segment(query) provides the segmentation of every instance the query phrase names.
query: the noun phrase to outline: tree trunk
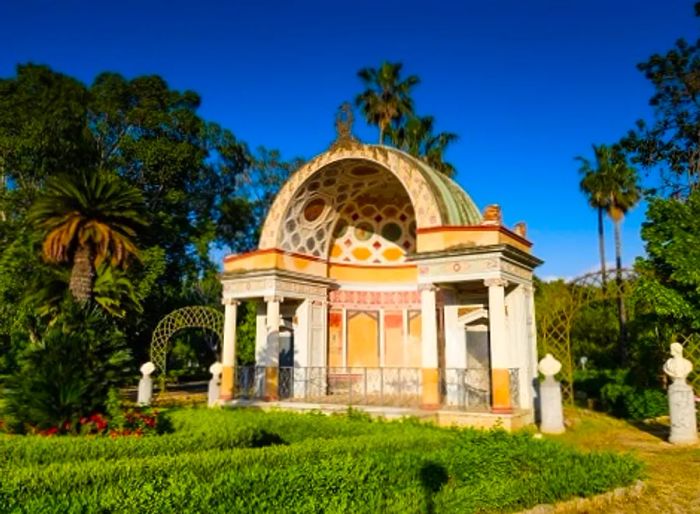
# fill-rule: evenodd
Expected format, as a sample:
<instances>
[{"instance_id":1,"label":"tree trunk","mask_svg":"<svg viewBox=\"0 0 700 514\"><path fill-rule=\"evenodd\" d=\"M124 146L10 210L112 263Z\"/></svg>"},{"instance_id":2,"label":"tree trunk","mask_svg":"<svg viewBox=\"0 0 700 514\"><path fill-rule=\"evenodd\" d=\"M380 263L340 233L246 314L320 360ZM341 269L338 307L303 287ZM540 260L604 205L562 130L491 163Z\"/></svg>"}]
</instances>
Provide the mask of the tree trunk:
<instances>
[{"instance_id":1,"label":"tree trunk","mask_svg":"<svg viewBox=\"0 0 700 514\"><path fill-rule=\"evenodd\" d=\"M599 248L600 259L601 263L601 267L602 285L605 291L607 284L606 270L605 249L604 226L604 217L603 208L599 207L598 210L598 226Z\"/></svg>"},{"instance_id":2,"label":"tree trunk","mask_svg":"<svg viewBox=\"0 0 700 514\"><path fill-rule=\"evenodd\" d=\"M621 249L621 237L620 230L621 218L614 220L615 236L616 264L616 289L618 309L619 335L619 352L623 367L627 362L628 352L627 345L626 322L626 314L623 296Z\"/></svg>"},{"instance_id":3,"label":"tree trunk","mask_svg":"<svg viewBox=\"0 0 700 514\"><path fill-rule=\"evenodd\" d=\"M379 143L380 145L383 144L383 139L385 128L386 127L382 124L380 124L379 127Z\"/></svg>"},{"instance_id":4,"label":"tree trunk","mask_svg":"<svg viewBox=\"0 0 700 514\"><path fill-rule=\"evenodd\" d=\"M80 303L84 303L90 300L92 296L95 273L93 262L93 254L92 249L88 246L80 246L75 252L73 260L73 265L70 278L69 288L74 299Z\"/></svg>"}]
</instances>

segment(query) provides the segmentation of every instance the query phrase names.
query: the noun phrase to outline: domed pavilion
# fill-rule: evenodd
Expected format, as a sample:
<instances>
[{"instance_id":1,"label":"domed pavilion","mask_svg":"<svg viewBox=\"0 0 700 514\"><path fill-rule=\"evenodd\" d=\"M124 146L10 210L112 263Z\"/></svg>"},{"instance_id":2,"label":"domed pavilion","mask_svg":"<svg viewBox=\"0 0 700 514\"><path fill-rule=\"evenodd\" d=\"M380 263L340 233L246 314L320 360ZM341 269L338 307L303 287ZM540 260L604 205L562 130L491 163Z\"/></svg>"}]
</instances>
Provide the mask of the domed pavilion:
<instances>
[{"instance_id":1,"label":"domed pavilion","mask_svg":"<svg viewBox=\"0 0 700 514\"><path fill-rule=\"evenodd\" d=\"M435 410L454 416L461 411L532 421L537 358L532 281L533 269L542 262L532 255L523 222L510 229L503 225L499 206L491 205L481 211L459 185L420 160L392 147L359 144L346 130L327 151L308 162L290 177L274 200L263 227L258 248L253 252L225 257L222 277L225 320L223 351L222 400L256 399L292 405L336 403L396 406ZM241 300L257 302L256 361L254 368L236 367L236 307Z\"/></svg>"}]
</instances>

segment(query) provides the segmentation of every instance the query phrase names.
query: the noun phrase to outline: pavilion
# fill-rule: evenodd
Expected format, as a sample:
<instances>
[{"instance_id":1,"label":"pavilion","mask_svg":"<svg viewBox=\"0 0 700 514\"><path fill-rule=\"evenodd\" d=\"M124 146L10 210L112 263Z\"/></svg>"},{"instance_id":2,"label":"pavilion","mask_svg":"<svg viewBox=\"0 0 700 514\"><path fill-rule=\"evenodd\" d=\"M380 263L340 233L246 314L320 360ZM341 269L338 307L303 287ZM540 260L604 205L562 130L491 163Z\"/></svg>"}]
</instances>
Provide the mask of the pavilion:
<instances>
[{"instance_id":1,"label":"pavilion","mask_svg":"<svg viewBox=\"0 0 700 514\"><path fill-rule=\"evenodd\" d=\"M536 393L537 357L532 280L534 268L542 262L532 255L524 222L510 229L503 225L499 206L490 204L482 213L461 186L413 156L388 146L360 144L346 127L329 150L306 163L283 185L265 220L257 251L225 257L222 277L225 320L223 349L222 402L243 397L269 401L411 406L422 409L496 413L505 416L521 413L531 420ZM253 368L236 367L236 307L241 300L257 301L256 364Z\"/></svg>"}]
</instances>

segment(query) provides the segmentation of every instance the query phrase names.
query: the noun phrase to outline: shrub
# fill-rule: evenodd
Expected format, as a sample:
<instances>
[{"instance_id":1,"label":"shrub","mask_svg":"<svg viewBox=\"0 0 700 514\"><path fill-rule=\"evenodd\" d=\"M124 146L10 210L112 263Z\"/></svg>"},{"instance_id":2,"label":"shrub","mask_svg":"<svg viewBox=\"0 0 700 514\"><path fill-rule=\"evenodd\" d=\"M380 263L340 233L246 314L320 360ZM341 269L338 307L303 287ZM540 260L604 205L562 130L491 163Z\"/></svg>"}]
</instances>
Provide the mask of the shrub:
<instances>
[{"instance_id":1,"label":"shrub","mask_svg":"<svg viewBox=\"0 0 700 514\"><path fill-rule=\"evenodd\" d=\"M599 453L583 454L555 442L533 440L529 434L510 435L501 431L481 432L473 430L443 429L416 423L380 422L342 416L301 415L273 413L191 410L172 413L175 432L160 437L139 439L110 439L14 437L24 452L0 439L0 474L0 511L163 512L257 511L330 512L476 512L520 509L573 496L594 494L632 482L640 473L640 464L630 457ZM264 430L291 444L253 448L253 437ZM249 446L236 447L229 444L234 439ZM32 450L31 442L41 447Z\"/></svg>"},{"instance_id":2,"label":"shrub","mask_svg":"<svg viewBox=\"0 0 700 514\"><path fill-rule=\"evenodd\" d=\"M632 386L625 384L610 383L601 388L601 398L607 410L616 416L623 418L635 420L640 420L657 417L663 415L668 414L668 401L665 393L657 389L637 389Z\"/></svg>"},{"instance_id":3,"label":"shrub","mask_svg":"<svg viewBox=\"0 0 700 514\"><path fill-rule=\"evenodd\" d=\"M4 409L14 429L20 431L34 428L41 430L68 425L72 427L78 426L80 419L104 411L108 390L122 383L130 360L130 354L126 348L124 336L110 321L92 307L87 309L68 301L64 311L47 330L39 343L29 345L19 358L19 366L6 382L6 395Z\"/></svg>"}]
</instances>

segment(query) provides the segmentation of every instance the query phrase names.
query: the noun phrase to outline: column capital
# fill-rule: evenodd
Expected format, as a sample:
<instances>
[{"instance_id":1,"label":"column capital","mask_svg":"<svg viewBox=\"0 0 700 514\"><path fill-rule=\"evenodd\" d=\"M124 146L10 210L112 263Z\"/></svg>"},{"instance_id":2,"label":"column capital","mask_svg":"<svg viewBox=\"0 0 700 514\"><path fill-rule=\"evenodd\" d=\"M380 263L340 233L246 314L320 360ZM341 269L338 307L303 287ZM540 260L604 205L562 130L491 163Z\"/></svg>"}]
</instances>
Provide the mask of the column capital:
<instances>
[{"instance_id":1,"label":"column capital","mask_svg":"<svg viewBox=\"0 0 700 514\"><path fill-rule=\"evenodd\" d=\"M434 284L430 283L426 284L419 284L418 287L418 291L422 293L425 292L434 292L438 291L439 288Z\"/></svg>"},{"instance_id":2,"label":"column capital","mask_svg":"<svg viewBox=\"0 0 700 514\"><path fill-rule=\"evenodd\" d=\"M274 296L268 296L264 297L264 301L267 303L274 302L283 303L285 299L281 296L277 295L272 295Z\"/></svg>"},{"instance_id":3,"label":"column capital","mask_svg":"<svg viewBox=\"0 0 700 514\"><path fill-rule=\"evenodd\" d=\"M226 298L222 299L222 304L225 305L230 305L237 306L241 304L241 303L238 299L230 298Z\"/></svg>"},{"instance_id":4,"label":"column capital","mask_svg":"<svg viewBox=\"0 0 700 514\"><path fill-rule=\"evenodd\" d=\"M507 287L508 285L508 281L504 279L500 278L489 278L484 280L484 286L489 287L487 288L496 287Z\"/></svg>"}]
</instances>

